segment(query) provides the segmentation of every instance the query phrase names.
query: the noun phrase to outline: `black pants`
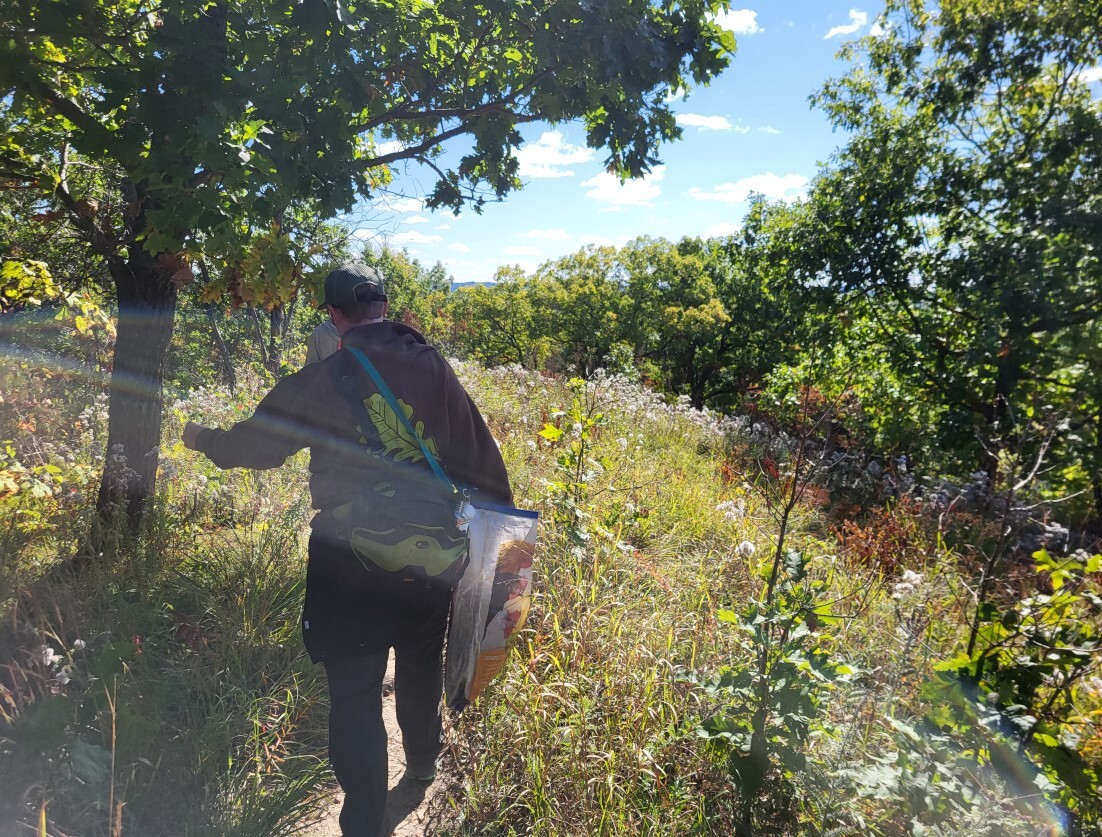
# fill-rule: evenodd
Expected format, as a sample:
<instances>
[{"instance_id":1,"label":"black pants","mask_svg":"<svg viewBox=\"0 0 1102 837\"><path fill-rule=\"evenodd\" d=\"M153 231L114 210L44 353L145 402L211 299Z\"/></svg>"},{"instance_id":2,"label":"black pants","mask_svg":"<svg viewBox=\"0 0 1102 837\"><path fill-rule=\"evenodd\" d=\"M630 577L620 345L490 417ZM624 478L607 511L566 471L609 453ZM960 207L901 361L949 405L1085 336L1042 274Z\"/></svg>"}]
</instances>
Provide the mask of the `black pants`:
<instances>
[{"instance_id":1,"label":"black pants","mask_svg":"<svg viewBox=\"0 0 1102 837\"><path fill-rule=\"evenodd\" d=\"M345 837L373 837L384 834L388 774L387 735L382 716L382 686L389 653L382 651L360 656L324 659L331 699L329 751L331 766L346 795L339 822ZM395 642L395 694L397 719L401 731L408 772L417 774L429 773L440 750L441 723L442 657L445 622L422 623L421 629Z\"/></svg>"}]
</instances>

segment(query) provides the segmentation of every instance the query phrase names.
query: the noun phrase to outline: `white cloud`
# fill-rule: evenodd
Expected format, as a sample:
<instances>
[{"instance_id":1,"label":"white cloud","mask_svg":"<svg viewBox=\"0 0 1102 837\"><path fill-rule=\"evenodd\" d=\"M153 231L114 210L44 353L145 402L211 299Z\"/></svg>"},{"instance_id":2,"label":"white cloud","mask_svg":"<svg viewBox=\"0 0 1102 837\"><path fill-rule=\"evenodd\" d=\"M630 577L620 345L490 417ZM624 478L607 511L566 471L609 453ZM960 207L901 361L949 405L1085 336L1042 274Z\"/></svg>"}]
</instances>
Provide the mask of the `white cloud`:
<instances>
[{"instance_id":1,"label":"white cloud","mask_svg":"<svg viewBox=\"0 0 1102 837\"><path fill-rule=\"evenodd\" d=\"M423 203L420 199L411 198L384 196L380 202L383 209L398 213L403 213L420 212L423 208Z\"/></svg>"},{"instance_id":2,"label":"white cloud","mask_svg":"<svg viewBox=\"0 0 1102 837\"><path fill-rule=\"evenodd\" d=\"M664 99L665 104L672 103L685 100L688 92L685 88L669 88Z\"/></svg>"},{"instance_id":3,"label":"white cloud","mask_svg":"<svg viewBox=\"0 0 1102 837\"><path fill-rule=\"evenodd\" d=\"M764 133L771 135L777 135L781 134L781 131L771 126L763 126L758 128L758 131Z\"/></svg>"},{"instance_id":4,"label":"white cloud","mask_svg":"<svg viewBox=\"0 0 1102 837\"><path fill-rule=\"evenodd\" d=\"M737 34L748 35L757 34L764 31L757 23L757 12L749 9L729 9L717 16L715 22L721 27Z\"/></svg>"},{"instance_id":5,"label":"white cloud","mask_svg":"<svg viewBox=\"0 0 1102 837\"><path fill-rule=\"evenodd\" d=\"M705 238L724 237L733 235L739 231L740 225L734 222L721 222L708 227L703 234Z\"/></svg>"},{"instance_id":6,"label":"white cloud","mask_svg":"<svg viewBox=\"0 0 1102 837\"><path fill-rule=\"evenodd\" d=\"M439 224L434 227L434 229L439 230L451 230L451 224Z\"/></svg>"},{"instance_id":7,"label":"white cloud","mask_svg":"<svg viewBox=\"0 0 1102 837\"><path fill-rule=\"evenodd\" d=\"M416 224L429 223L429 218L422 216L413 216L403 219L403 222L407 224Z\"/></svg>"},{"instance_id":8,"label":"white cloud","mask_svg":"<svg viewBox=\"0 0 1102 837\"><path fill-rule=\"evenodd\" d=\"M887 35L889 29L878 21L872 24L869 31L870 36L877 38Z\"/></svg>"},{"instance_id":9,"label":"white cloud","mask_svg":"<svg viewBox=\"0 0 1102 837\"><path fill-rule=\"evenodd\" d=\"M802 197L806 192L809 181L807 177L795 174L777 175L770 172L751 176L732 183L723 183L710 190L704 190L694 187L688 193L692 199L704 201L715 201L733 204L744 202L753 193L761 194L770 199L790 201Z\"/></svg>"},{"instance_id":10,"label":"white cloud","mask_svg":"<svg viewBox=\"0 0 1102 837\"><path fill-rule=\"evenodd\" d=\"M373 229L365 229L361 228L356 230L351 233L351 237L360 241L365 241L373 239L378 235L378 231Z\"/></svg>"},{"instance_id":11,"label":"white cloud","mask_svg":"<svg viewBox=\"0 0 1102 837\"><path fill-rule=\"evenodd\" d=\"M1078 74L1077 78L1080 82L1088 84L1098 82L1102 82L1102 66L1097 66L1091 68L1085 69Z\"/></svg>"},{"instance_id":12,"label":"white cloud","mask_svg":"<svg viewBox=\"0 0 1102 837\"><path fill-rule=\"evenodd\" d=\"M456 242L449 245L448 250L461 253L467 253L471 252L470 247L460 242Z\"/></svg>"},{"instance_id":13,"label":"white cloud","mask_svg":"<svg viewBox=\"0 0 1102 837\"><path fill-rule=\"evenodd\" d=\"M560 229L534 229L524 233L518 233L516 237L523 238L529 238L550 240L557 241L565 241L571 238L570 234Z\"/></svg>"},{"instance_id":14,"label":"white cloud","mask_svg":"<svg viewBox=\"0 0 1102 837\"><path fill-rule=\"evenodd\" d=\"M621 183L618 177L607 172L603 172L585 181L581 185L589 188L585 196L600 203L607 204L609 209L617 209L627 206L651 206L661 191L657 183L663 179L665 174L665 166L657 166L650 174L641 179L631 180Z\"/></svg>"},{"instance_id":15,"label":"white cloud","mask_svg":"<svg viewBox=\"0 0 1102 837\"><path fill-rule=\"evenodd\" d=\"M676 120L679 124L687 126L696 127L707 130L726 131L732 130L732 125L729 120L721 116L710 116L690 113L676 114Z\"/></svg>"},{"instance_id":16,"label":"white cloud","mask_svg":"<svg viewBox=\"0 0 1102 837\"><path fill-rule=\"evenodd\" d=\"M850 24L832 27L824 37L824 39L829 39L841 35L852 35L868 23L868 17L867 13L856 9L850 9L849 14Z\"/></svg>"},{"instance_id":17,"label":"white cloud","mask_svg":"<svg viewBox=\"0 0 1102 837\"><path fill-rule=\"evenodd\" d=\"M382 156L388 154L394 153L401 150L406 147L401 142L397 141L385 141L376 144L374 150L375 156Z\"/></svg>"},{"instance_id":18,"label":"white cloud","mask_svg":"<svg viewBox=\"0 0 1102 837\"><path fill-rule=\"evenodd\" d=\"M736 133L742 135L748 134L751 130L750 127L743 125L736 125L731 128Z\"/></svg>"},{"instance_id":19,"label":"white cloud","mask_svg":"<svg viewBox=\"0 0 1102 837\"><path fill-rule=\"evenodd\" d=\"M554 131L548 131L543 133L536 142L522 146L516 153L519 163L518 173L522 177L541 178L574 176L575 172L567 167L575 164L589 162L595 157L595 151L586 147L571 145L565 141L561 133Z\"/></svg>"},{"instance_id":20,"label":"white cloud","mask_svg":"<svg viewBox=\"0 0 1102 837\"><path fill-rule=\"evenodd\" d=\"M429 235L413 230L392 235L389 239L391 243L408 244L434 244L442 241L442 237L438 235Z\"/></svg>"},{"instance_id":21,"label":"white cloud","mask_svg":"<svg viewBox=\"0 0 1102 837\"><path fill-rule=\"evenodd\" d=\"M519 257L535 258L539 258L544 255L544 251L538 247L524 246L513 246L504 248L502 252L507 255Z\"/></svg>"}]
</instances>

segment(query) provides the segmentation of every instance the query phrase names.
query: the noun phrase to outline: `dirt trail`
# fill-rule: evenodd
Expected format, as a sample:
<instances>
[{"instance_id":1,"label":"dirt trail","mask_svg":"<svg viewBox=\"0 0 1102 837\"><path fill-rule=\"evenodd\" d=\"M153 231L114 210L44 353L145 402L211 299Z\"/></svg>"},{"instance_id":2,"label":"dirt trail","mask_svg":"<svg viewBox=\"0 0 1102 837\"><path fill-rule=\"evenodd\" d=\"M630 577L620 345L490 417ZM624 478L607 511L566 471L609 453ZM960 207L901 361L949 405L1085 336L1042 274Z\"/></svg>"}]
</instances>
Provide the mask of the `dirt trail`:
<instances>
[{"instance_id":1,"label":"dirt trail","mask_svg":"<svg viewBox=\"0 0 1102 837\"><path fill-rule=\"evenodd\" d=\"M388 735L389 773L389 791L387 801L387 833L400 837L421 837L440 833L449 818L449 812L440 793L445 786L444 771L439 772L435 781L429 784L404 780L405 760L396 718L393 682L394 674L394 659L392 651L384 681L383 715ZM302 837L342 837L338 821L343 795L338 789L322 819L301 832Z\"/></svg>"}]
</instances>

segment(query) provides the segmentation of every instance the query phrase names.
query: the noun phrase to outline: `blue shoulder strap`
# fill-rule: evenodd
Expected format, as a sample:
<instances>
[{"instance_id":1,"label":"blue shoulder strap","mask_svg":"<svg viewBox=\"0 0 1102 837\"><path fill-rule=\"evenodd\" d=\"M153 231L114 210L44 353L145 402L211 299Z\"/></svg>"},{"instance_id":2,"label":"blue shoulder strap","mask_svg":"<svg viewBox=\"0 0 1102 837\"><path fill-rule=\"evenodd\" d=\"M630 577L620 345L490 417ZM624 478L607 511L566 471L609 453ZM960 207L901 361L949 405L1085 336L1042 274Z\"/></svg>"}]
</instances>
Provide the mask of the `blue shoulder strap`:
<instances>
[{"instance_id":1,"label":"blue shoulder strap","mask_svg":"<svg viewBox=\"0 0 1102 837\"><path fill-rule=\"evenodd\" d=\"M355 347L347 347L374 382L379 392L383 396L411 436L417 443L430 467L437 478L453 492L457 489L443 470L438 461L415 430L405 412L398 403L394 395L374 365L363 351Z\"/></svg>"}]
</instances>

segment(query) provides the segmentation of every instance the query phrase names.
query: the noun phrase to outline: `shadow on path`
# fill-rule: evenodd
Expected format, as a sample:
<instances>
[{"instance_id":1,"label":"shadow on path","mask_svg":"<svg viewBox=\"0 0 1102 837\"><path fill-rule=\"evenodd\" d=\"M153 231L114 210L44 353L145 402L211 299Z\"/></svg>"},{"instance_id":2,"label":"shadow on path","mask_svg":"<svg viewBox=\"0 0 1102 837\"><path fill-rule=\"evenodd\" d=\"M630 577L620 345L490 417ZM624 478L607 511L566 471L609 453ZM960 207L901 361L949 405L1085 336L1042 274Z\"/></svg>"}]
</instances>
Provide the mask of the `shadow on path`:
<instances>
[{"instance_id":1,"label":"shadow on path","mask_svg":"<svg viewBox=\"0 0 1102 837\"><path fill-rule=\"evenodd\" d=\"M408 817L420 808L431 783L420 781L415 781L403 776L401 780L389 790L387 797L386 812L386 821L387 827L391 832Z\"/></svg>"}]
</instances>

